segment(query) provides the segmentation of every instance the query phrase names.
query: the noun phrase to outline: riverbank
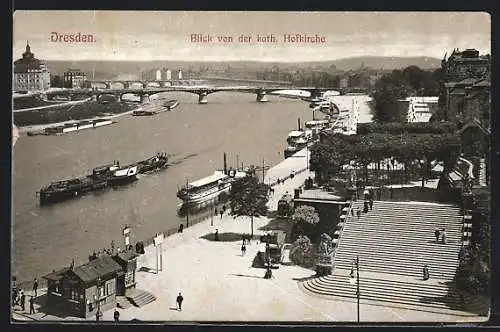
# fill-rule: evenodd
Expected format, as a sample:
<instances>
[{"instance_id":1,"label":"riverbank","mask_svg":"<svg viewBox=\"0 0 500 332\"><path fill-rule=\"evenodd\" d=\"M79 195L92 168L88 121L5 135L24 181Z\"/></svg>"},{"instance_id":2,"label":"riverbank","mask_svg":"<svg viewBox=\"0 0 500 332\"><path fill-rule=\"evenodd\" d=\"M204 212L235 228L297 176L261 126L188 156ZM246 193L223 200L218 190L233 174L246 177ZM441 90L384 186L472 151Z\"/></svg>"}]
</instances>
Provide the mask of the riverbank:
<instances>
[{"instance_id":1,"label":"riverbank","mask_svg":"<svg viewBox=\"0 0 500 332\"><path fill-rule=\"evenodd\" d=\"M142 308L132 306L126 309L117 309L120 313L120 321L161 322L207 322L211 321L246 322L272 321L277 322L291 321L304 322L356 322L356 301L326 300L320 297L307 295L298 284L314 276L314 271L297 266L279 265L279 269L273 269L273 279L263 279L265 269L254 267L254 259L263 246L256 240L247 246L246 254L241 253L241 234L250 234L250 224L248 218L234 218L227 214L185 228L183 233L176 233L166 238L162 246L163 269L156 273L156 249L152 246L146 246L144 254L138 258L136 276L137 288L155 295L156 300ZM362 313L361 318L363 322L442 322L453 323L482 321L478 318L455 315L453 311L438 313L423 313L419 311L393 307L367 304L363 302L360 308ZM266 183L273 183L272 176L286 177L292 167L296 170L295 176L274 187L275 191L268 204L270 210L275 210L279 199L286 191L291 192L302 185L305 179L313 174L299 167L306 161L301 158L289 158L270 169L265 179ZM53 320L82 320L70 317L62 318L45 315L42 306L39 313L32 315L25 314L14 316L18 319ZM263 235L272 220L266 217L254 218L254 232L256 236ZM176 297L180 291L184 298L182 311L176 309ZM102 321L113 321L113 309L103 312ZM213 235L217 230L221 241L214 241ZM89 317L86 321L94 321L96 317Z\"/></svg>"},{"instance_id":2,"label":"riverbank","mask_svg":"<svg viewBox=\"0 0 500 332\"><path fill-rule=\"evenodd\" d=\"M87 101L83 102L75 102L70 105L66 104L61 106L58 105L48 109L22 110L15 111L13 115L14 124L20 128L30 128L22 131L31 130L42 129L46 127L51 126L85 120L90 120L102 118L107 118L113 116L120 116L132 111L138 107L144 106L136 103L112 103L104 104L93 101Z\"/></svg>"}]
</instances>

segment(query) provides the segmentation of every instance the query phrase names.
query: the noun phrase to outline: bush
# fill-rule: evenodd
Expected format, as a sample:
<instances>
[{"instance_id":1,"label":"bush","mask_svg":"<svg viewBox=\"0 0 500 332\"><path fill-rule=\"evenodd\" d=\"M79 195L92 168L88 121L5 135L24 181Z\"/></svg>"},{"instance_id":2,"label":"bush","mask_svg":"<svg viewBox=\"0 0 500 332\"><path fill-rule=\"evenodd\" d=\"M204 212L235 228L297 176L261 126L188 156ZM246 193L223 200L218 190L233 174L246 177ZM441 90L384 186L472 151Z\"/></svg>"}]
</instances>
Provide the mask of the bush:
<instances>
[{"instance_id":1,"label":"bush","mask_svg":"<svg viewBox=\"0 0 500 332\"><path fill-rule=\"evenodd\" d=\"M312 268L315 264L315 260L314 247L310 240L307 236L300 236L292 245L290 253L290 257L291 261L295 264L307 268Z\"/></svg>"}]
</instances>

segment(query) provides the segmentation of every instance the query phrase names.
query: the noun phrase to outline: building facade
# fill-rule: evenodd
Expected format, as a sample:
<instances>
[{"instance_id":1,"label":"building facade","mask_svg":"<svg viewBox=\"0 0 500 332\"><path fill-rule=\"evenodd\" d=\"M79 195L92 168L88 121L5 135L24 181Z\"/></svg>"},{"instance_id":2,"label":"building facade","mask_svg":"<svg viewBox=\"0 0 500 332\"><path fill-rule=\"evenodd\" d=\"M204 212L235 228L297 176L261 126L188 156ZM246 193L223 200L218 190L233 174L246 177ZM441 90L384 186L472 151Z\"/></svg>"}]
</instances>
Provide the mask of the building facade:
<instances>
[{"instance_id":1,"label":"building facade","mask_svg":"<svg viewBox=\"0 0 500 332\"><path fill-rule=\"evenodd\" d=\"M63 84L65 88L82 88L84 87L87 80L87 77L85 73L79 69L69 69L64 73L63 80Z\"/></svg>"},{"instance_id":2,"label":"building facade","mask_svg":"<svg viewBox=\"0 0 500 332\"><path fill-rule=\"evenodd\" d=\"M95 259L83 265L76 267L67 267L44 276L47 281L48 286L47 295L47 306L55 312L67 314L71 316L85 318L116 307L117 279L119 275L124 273L121 266L111 257L106 255Z\"/></svg>"},{"instance_id":3,"label":"building facade","mask_svg":"<svg viewBox=\"0 0 500 332\"><path fill-rule=\"evenodd\" d=\"M491 115L491 55L480 55L476 49L468 49L461 52L455 49L448 59L444 58L441 66L444 76L444 82L442 86L439 103L443 109L445 120L457 123L462 142L462 154L473 163L476 185L480 181L480 174L483 179L481 183L489 184L490 169L489 171L490 157Z\"/></svg>"},{"instance_id":4,"label":"building facade","mask_svg":"<svg viewBox=\"0 0 500 332\"><path fill-rule=\"evenodd\" d=\"M22 54L22 58L15 61L13 70L14 74L13 81L13 91L43 91L50 88L50 74L45 64L37 58L36 60L34 53L32 53L28 42L27 43L25 52Z\"/></svg>"},{"instance_id":5,"label":"building facade","mask_svg":"<svg viewBox=\"0 0 500 332\"><path fill-rule=\"evenodd\" d=\"M468 49L462 52L455 49L448 59L444 58L441 66L444 76L444 85L442 89L440 104L444 107L446 120L457 122L462 125L474 119L478 120L480 124L489 130L491 98L490 84L491 70L491 59L490 55L484 55L480 56L478 51L474 49Z\"/></svg>"}]
</instances>

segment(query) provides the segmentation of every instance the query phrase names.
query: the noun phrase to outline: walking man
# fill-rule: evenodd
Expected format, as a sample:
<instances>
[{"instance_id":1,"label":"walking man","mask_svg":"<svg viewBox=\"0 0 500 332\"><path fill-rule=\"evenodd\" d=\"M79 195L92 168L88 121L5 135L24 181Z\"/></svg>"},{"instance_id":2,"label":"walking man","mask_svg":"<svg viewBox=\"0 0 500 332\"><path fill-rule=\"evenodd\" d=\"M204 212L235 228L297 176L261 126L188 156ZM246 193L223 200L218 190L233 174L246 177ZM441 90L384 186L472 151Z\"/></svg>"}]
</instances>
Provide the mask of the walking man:
<instances>
[{"instance_id":1,"label":"walking man","mask_svg":"<svg viewBox=\"0 0 500 332\"><path fill-rule=\"evenodd\" d=\"M119 322L119 318L120 314L118 310L115 309L113 317L114 317L114 321L117 322Z\"/></svg>"},{"instance_id":2,"label":"walking man","mask_svg":"<svg viewBox=\"0 0 500 332\"><path fill-rule=\"evenodd\" d=\"M34 302L34 298L35 297L31 296L29 301L30 307L30 314L35 314L36 312L35 313Z\"/></svg>"},{"instance_id":3,"label":"walking man","mask_svg":"<svg viewBox=\"0 0 500 332\"><path fill-rule=\"evenodd\" d=\"M177 307L179 311L182 311L182 307L183 297L181 293L179 291L179 295L178 295L176 300L177 304Z\"/></svg>"},{"instance_id":4,"label":"walking man","mask_svg":"<svg viewBox=\"0 0 500 332\"><path fill-rule=\"evenodd\" d=\"M243 244L241 248L242 254L243 257L246 253L246 246Z\"/></svg>"},{"instance_id":5,"label":"walking man","mask_svg":"<svg viewBox=\"0 0 500 332\"><path fill-rule=\"evenodd\" d=\"M439 243L440 231L437 227L435 230L435 233L436 243Z\"/></svg>"},{"instance_id":6,"label":"walking man","mask_svg":"<svg viewBox=\"0 0 500 332\"><path fill-rule=\"evenodd\" d=\"M33 284L33 292L35 297L37 297L37 295L38 283L37 278L35 278Z\"/></svg>"},{"instance_id":7,"label":"walking man","mask_svg":"<svg viewBox=\"0 0 500 332\"><path fill-rule=\"evenodd\" d=\"M423 272L423 279L424 281L428 280L430 276L429 277L429 273L428 266L426 265L424 265Z\"/></svg>"},{"instance_id":8,"label":"walking man","mask_svg":"<svg viewBox=\"0 0 500 332\"><path fill-rule=\"evenodd\" d=\"M354 218L354 210L351 206L351 210L350 208L351 212L351 214Z\"/></svg>"},{"instance_id":9,"label":"walking man","mask_svg":"<svg viewBox=\"0 0 500 332\"><path fill-rule=\"evenodd\" d=\"M20 300L21 309L24 313L25 309L25 296L24 291L21 290L21 293Z\"/></svg>"},{"instance_id":10,"label":"walking man","mask_svg":"<svg viewBox=\"0 0 500 332\"><path fill-rule=\"evenodd\" d=\"M447 243L447 237L446 239L447 233L446 235L446 231L443 227L442 232L442 243L445 244Z\"/></svg>"},{"instance_id":11,"label":"walking man","mask_svg":"<svg viewBox=\"0 0 500 332\"><path fill-rule=\"evenodd\" d=\"M220 213L221 219L222 219L224 211L222 210L224 209L220 209Z\"/></svg>"},{"instance_id":12,"label":"walking man","mask_svg":"<svg viewBox=\"0 0 500 332\"><path fill-rule=\"evenodd\" d=\"M219 241L218 230L217 228L214 235L215 241Z\"/></svg>"},{"instance_id":13,"label":"walking man","mask_svg":"<svg viewBox=\"0 0 500 332\"><path fill-rule=\"evenodd\" d=\"M361 214L361 209L360 211L359 207L357 207L357 211L356 211L358 219L360 218Z\"/></svg>"},{"instance_id":14,"label":"walking man","mask_svg":"<svg viewBox=\"0 0 500 332\"><path fill-rule=\"evenodd\" d=\"M369 202L370 211L372 211L373 203L373 199L374 198L370 197Z\"/></svg>"}]
</instances>

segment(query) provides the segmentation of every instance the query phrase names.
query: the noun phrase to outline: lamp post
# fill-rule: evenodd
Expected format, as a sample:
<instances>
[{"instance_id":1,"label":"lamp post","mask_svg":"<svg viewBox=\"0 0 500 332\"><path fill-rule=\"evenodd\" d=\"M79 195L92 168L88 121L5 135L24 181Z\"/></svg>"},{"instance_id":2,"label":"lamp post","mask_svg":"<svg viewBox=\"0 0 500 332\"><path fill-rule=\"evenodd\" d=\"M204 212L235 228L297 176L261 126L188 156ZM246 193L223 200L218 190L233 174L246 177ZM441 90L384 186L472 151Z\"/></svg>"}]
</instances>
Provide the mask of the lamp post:
<instances>
[{"instance_id":1,"label":"lamp post","mask_svg":"<svg viewBox=\"0 0 500 332\"><path fill-rule=\"evenodd\" d=\"M98 276L97 281L97 294L96 298L97 302L97 306L96 321L100 321L100 319L102 315L100 301L100 288L101 280L100 276Z\"/></svg>"},{"instance_id":2,"label":"lamp post","mask_svg":"<svg viewBox=\"0 0 500 332\"><path fill-rule=\"evenodd\" d=\"M350 283L352 284L356 283L356 287L357 305L357 321L359 324L360 320L360 292L359 271L359 256L357 256L353 263L353 266L351 270L350 279ZM354 274L354 270L356 267L356 275Z\"/></svg>"}]
</instances>

